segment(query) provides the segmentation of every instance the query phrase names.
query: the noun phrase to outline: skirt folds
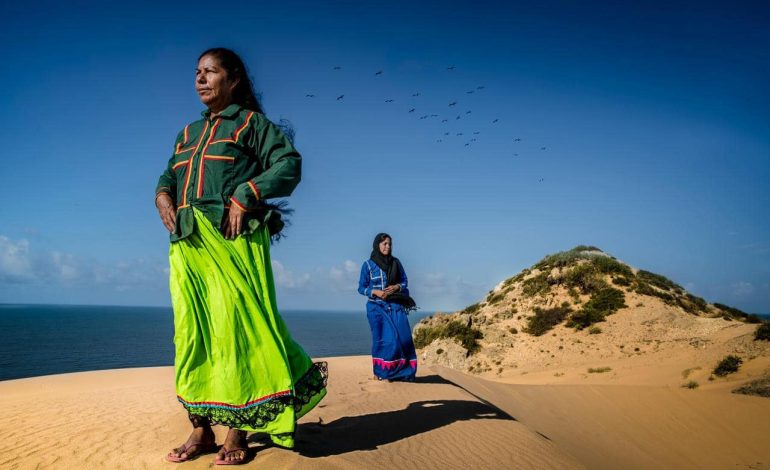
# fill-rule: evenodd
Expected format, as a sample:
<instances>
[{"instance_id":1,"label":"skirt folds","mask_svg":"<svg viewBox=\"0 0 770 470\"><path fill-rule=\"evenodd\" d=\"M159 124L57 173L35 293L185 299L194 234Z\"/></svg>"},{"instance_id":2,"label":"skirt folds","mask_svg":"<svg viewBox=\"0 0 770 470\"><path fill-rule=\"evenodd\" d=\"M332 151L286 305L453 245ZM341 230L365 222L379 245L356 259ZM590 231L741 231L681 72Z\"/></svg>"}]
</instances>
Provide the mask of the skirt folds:
<instances>
[{"instance_id":1,"label":"skirt folds","mask_svg":"<svg viewBox=\"0 0 770 470\"><path fill-rule=\"evenodd\" d=\"M417 363L416 353L406 310L399 304L384 302L367 302L367 315L372 335L372 350L373 372L378 378L386 380L396 380L413 381L416 373Z\"/></svg>"},{"instance_id":2,"label":"skirt folds","mask_svg":"<svg viewBox=\"0 0 770 470\"><path fill-rule=\"evenodd\" d=\"M228 241L198 210L194 209L196 229L192 235L170 245L170 289L174 311L175 377L177 398L190 414L207 418L213 423L247 431L268 433L276 444L291 448L297 419L314 407L326 395L327 368L325 363L315 363L293 339L277 310L269 250L270 239L266 228Z\"/></svg>"}]
</instances>

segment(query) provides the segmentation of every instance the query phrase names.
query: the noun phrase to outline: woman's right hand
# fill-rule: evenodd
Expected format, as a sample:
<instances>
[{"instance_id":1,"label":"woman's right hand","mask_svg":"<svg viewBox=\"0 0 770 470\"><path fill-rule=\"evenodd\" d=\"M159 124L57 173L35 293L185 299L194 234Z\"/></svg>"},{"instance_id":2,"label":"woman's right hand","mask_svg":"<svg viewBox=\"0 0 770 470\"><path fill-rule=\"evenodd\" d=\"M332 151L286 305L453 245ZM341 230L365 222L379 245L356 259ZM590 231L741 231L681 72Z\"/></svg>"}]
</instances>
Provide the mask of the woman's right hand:
<instances>
[{"instance_id":1,"label":"woman's right hand","mask_svg":"<svg viewBox=\"0 0 770 470\"><path fill-rule=\"evenodd\" d=\"M383 290L372 290L372 295L379 298L384 299L388 296L387 295Z\"/></svg>"},{"instance_id":2,"label":"woman's right hand","mask_svg":"<svg viewBox=\"0 0 770 470\"><path fill-rule=\"evenodd\" d=\"M156 206L159 212L160 217L164 225L169 232L173 232L175 227L176 210L171 196L166 193L161 193L156 197L155 202Z\"/></svg>"}]
</instances>

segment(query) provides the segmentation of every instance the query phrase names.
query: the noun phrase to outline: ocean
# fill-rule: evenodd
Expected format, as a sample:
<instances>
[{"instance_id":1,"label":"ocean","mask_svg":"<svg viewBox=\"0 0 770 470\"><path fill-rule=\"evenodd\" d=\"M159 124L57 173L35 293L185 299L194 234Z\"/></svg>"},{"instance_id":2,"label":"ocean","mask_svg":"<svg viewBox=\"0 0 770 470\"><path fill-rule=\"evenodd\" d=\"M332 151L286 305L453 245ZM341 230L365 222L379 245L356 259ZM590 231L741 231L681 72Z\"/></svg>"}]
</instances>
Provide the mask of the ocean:
<instances>
[{"instance_id":1,"label":"ocean","mask_svg":"<svg viewBox=\"0 0 770 470\"><path fill-rule=\"evenodd\" d=\"M0 380L7 380L53 374L107 369L173 365L173 313L171 307L133 307L0 304ZM347 312L292 310L280 312L294 338L312 357L326 357L370 354L371 336L364 309L359 312ZM431 313L419 311L409 315L412 326Z\"/></svg>"}]
</instances>

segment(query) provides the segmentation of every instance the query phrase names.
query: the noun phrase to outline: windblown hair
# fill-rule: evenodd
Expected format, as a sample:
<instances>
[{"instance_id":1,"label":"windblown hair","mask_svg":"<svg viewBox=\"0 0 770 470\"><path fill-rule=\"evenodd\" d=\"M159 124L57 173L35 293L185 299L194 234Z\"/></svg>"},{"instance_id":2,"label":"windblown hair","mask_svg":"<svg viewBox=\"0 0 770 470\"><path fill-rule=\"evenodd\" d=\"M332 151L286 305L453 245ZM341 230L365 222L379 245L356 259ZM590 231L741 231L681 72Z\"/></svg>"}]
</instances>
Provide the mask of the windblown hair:
<instances>
[{"instance_id":1,"label":"windblown hair","mask_svg":"<svg viewBox=\"0 0 770 470\"><path fill-rule=\"evenodd\" d=\"M219 47L215 47L207 50L200 54L198 60L208 55L212 56L217 59L220 65L226 72L230 80L238 80L236 87L233 91L233 102L242 106L247 109L264 114L260 101L259 96L255 94L253 84L246 67L240 56L230 49Z\"/></svg>"},{"instance_id":2,"label":"windblown hair","mask_svg":"<svg viewBox=\"0 0 770 470\"><path fill-rule=\"evenodd\" d=\"M210 55L217 59L220 65L227 73L228 77L232 80L238 79L238 83L233 91L233 102L247 109L263 114L265 113L261 103L261 94L255 93L253 83L246 67L243 61L239 55L230 49L221 47L217 47L208 49L199 55L198 61L205 56ZM293 144L294 141L296 131L291 123L288 119L280 119L276 125Z\"/></svg>"}]
</instances>

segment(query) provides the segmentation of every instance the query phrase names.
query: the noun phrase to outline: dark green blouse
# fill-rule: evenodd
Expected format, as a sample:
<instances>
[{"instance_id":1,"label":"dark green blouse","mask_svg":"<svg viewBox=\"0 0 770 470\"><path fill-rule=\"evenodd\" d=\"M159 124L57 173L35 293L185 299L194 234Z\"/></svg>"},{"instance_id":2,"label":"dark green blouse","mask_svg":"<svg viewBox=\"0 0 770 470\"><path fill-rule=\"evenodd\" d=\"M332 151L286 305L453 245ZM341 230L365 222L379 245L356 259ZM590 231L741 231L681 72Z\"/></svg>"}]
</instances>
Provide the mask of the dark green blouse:
<instances>
[{"instance_id":1,"label":"dark green blouse","mask_svg":"<svg viewBox=\"0 0 770 470\"><path fill-rule=\"evenodd\" d=\"M301 171L301 157L287 137L262 114L232 104L212 119L209 111L202 112L204 118L187 125L177 136L173 153L156 187L156 196L162 192L169 193L177 207L176 226L171 238L172 242L188 237L194 230L192 207L199 209L216 227L220 226L226 211L232 203L247 211L242 232L247 234L267 223L272 235L284 227L279 215L276 211L262 209L259 200L289 196L300 181Z\"/></svg>"}]
</instances>

